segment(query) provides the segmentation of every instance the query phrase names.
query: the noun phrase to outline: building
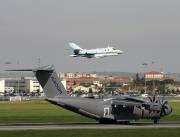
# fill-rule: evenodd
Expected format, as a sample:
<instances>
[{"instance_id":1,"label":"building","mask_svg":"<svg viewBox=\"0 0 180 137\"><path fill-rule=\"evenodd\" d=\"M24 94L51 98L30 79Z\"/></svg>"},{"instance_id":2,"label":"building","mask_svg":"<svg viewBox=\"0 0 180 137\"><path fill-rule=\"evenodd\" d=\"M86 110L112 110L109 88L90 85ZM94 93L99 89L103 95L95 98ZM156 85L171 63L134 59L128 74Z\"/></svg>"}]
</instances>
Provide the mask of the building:
<instances>
[{"instance_id":1,"label":"building","mask_svg":"<svg viewBox=\"0 0 180 137\"><path fill-rule=\"evenodd\" d=\"M0 80L0 92L4 92L5 84L5 80L1 79Z\"/></svg>"},{"instance_id":2,"label":"building","mask_svg":"<svg viewBox=\"0 0 180 137\"><path fill-rule=\"evenodd\" d=\"M169 79L173 80L175 79L171 77L167 77L163 75L165 74L163 72L151 71L146 73L145 72L145 77L147 81L150 80L154 80L152 79L161 81Z\"/></svg>"},{"instance_id":3,"label":"building","mask_svg":"<svg viewBox=\"0 0 180 137\"><path fill-rule=\"evenodd\" d=\"M14 92L14 87L6 87L5 86L4 91L9 92Z\"/></svg>"},{"instance_id":4,"label":"building","mask_svg":"<svg viewBox=\"0 0 180 137\"><path fill-rule=\"evenodd\" d=\"M96 92L96 88L94 87L89 87L79 86L74 88L74 92L89 92L91 88L92 92Z\"/></svg>"},{"instance_id":5,"label":"building","mask_svg":"<svg viewBox=\"0 0 180 137\"><path fill-rule=\"evenodd\" d=\"M151 71L149 73L148 71L145 75L145 77L147 80L154 79L162 79L164 76L163 72Z\"/></svg>"},{"instance_id":6,"label":"building","mask_svg":"<svg viewBox=\"0 0 180 137\"><path fill-rule=\"evenodd\" d=\"M2 86L2 92L3 92L8 89L13 89L15 93L16 92L24 92L28 93L31 92L35 92L40 91L38 92L43 92L43 90L41 86L36 78L37 77L24 77L20 78L4 78L3 82L1 83L0 84L0 90ZM65 88L66 86L66 80L61 80L61 81L64 86ZM4 87L3 85L4 82Z\"/></svg>"},{"instance_id":7,"label":"building","mask_svg":"<svg viewBox=\"0 0 180 137\"><path fill-rule=\"evenodd\" d=\"M81 77L77 78L69 78L70 81L78 82L83 83L93 83L95 81L100 81L100 79L96 77Z\"/></svg>"},{"instance_id":8,"label":"building","mask_svg":"<svg viewBox=\"0 0 180 137\"><path fill-rule=\"evenodd\" d=\"M101 80L101 83L106 83L115 82L123 85L127 85L132 82L134 81L130 78L125 76L121 76L119 77L105 77L105 79Z\"/></svg>"},{"instance_id":9,"label":"building","mask_svg":"<svg viewBox=\"0 0 180 137\"><path fill-rule=\"evenodd\" d=\"M34 92L38 92L36 91L42 92L43 90L39 83L35 77L23 77L21 78L16 78L6 79L5 82L6 87L12 87L14 88L14 92L27 92L25 93Z\"/></svg>"},{"instance_id":10,"label":"building","mask_svg":"<svg viewBox=\"0 0 180 137\"><path fill-rule=\"evenodd\" d=\"M95 74L86 73L72 72L69 72L65 73L60 73L58 74L59 78L64 79L76 78L83 77L97 77L97 75Z\"/></svg>"}]
</instances>

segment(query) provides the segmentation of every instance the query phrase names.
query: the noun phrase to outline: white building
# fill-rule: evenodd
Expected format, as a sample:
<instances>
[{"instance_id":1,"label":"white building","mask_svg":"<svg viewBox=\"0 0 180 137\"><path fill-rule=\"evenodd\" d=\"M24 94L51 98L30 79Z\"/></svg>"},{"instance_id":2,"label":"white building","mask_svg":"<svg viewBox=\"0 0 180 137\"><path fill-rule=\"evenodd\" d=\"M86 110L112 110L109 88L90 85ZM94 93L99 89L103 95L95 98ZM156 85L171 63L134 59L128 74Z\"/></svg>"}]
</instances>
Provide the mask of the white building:
<instances>
[{"instance_id":1,"label":"white building","mask_svg":"<svg viewBox=\"0 0 180 137\"><path fill-rule=\"evenodd\" d=\"M13 92L14 91L14 87L6 87L5 86L4 91L10 92Z\"/></svg>"},{"instance_id":2,"label":"white building","mask_svg":"<svg viewBox=\"0 0 180 137\"><path fill-rule=\"evenodd\" d=\"M28 92L26 93L33 92L37 92L39 90L41 93L43 90L36 78L37 77L24 77L20 78L5 78L0 80L0 92L9 91L10 88L10 90L13 89L13 91L18 93L19 92ZM61 81L64 86L65 88L66 86L66 80L61 80Z\"/></svg>"},{"instance_id":3,"label":"white building","mask_svg":"<svg viewBox=\"0 0 180 137\"><path fill-rule=\"evenodd\" d=\"M147 72L145 75L146 79L154 79L152 78L156 79L160 79L164 77L164 76L163 72L151 71L152 72Z\"/></svg>"},{"instance_id":4,"label":"white building","mask_svg":"<svg viewBox=\"0 0 180 137\"><path fill-rule=\"evenodd\" d=\"M93 87L89 87L79 86L73 89L75 93L76 91L79 92L77 91L89 92L90 88L92 89L92 92L96 92L96 89Z\"/></svg>"},{"instance_id":5,"label":"white building","mask_svg":"<svg viewBox=\"0 0 180 137\"><path fill-rule=\"evenodd\" d=\"M39 90L41 93L43 90L39 83L35 77L23 77L21 78L16 78L6 79L5 83L6 87L13 87L15 92L23 92L21 91L26 92L37 92Z\"/></svg>"},{"instance_id":6,"label":"white building","mask_svg":"<svg viewBox=\"0 0 180 137\"><path fill-rule=\"evenodd\" d=\"M0 92L4 92L5 84L5 80L1 79L0 80Z\"/></svg>"}]
</instances>

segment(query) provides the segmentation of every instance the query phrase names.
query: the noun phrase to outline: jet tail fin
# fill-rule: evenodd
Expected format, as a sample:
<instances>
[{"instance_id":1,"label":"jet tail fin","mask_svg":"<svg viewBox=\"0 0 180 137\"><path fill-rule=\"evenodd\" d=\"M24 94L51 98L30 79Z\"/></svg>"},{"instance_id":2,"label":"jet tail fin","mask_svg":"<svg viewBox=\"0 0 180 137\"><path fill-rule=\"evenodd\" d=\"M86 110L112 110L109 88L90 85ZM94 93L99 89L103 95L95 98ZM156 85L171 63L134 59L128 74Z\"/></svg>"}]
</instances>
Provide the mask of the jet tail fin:
<instances>
[{"instance_id":1,"label":"jet tail fin","mask_svg":"<svg viewBox=\"0 0 180 137\"><path fill-rule=\"evenodd\" d=\"M44 91L47 97L50 98L57 96L68 96L68 94L66 90L62 84L60 80L57 75L57 74L53 65L49 65L47 66L41 67L34 69L15 70L7 70L10 71L33 71L33 72L35 75L40 84Z\"/></svg>"},{"instance_id":2,"label":"jet tail fin","mask_svg":"<svg viewBox=\"0 0 180 137\"><path fill-rule=\"evenodd\" d=\"M74 43L69 43L69 44L73 51L78 50L78 51L83 50L83 49Z\"/></svg>"}]
</instances>

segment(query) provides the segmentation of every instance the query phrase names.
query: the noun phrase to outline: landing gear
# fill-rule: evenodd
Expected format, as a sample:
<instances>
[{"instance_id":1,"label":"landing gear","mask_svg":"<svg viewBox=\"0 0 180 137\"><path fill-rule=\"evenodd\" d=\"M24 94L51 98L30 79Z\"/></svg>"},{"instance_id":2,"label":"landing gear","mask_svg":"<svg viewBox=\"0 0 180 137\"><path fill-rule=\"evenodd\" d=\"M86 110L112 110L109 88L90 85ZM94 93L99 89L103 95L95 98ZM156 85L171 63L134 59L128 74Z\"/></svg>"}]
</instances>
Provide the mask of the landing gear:
<instances>
[{"instance_id":1,"label":"landing gear","mask_svg":"<svg viewBox=\"0 0 180 137\"><path fill-rule=\"evenodd\" d=\"M129 124L131 122L129 121L124 121L124 124Z\"/></svg>"},{"instance_id":2,"label":"landing gear","mask_svg":"<svg viewBox=\"0 0 180 137\"><path fill-rule=\"evenodd\" d=\"M156 124L159 123L159 119L154 119L154 123Z\"/></svg>"},{"instance_id":3,"label":"landing gear","mask_svg":"<svg viewBox=\"0 0 180 137\"><path fill-rule=\"evenodd\" d=\"M117 124L117 121L109 119L99 119L99 124Z\"/></svg>"},{"instance_id":4,"label":"landing gear","mask_svg":"<svg viewBox=\"0 0 180 137\"><path fill-rule=\"evenodd\" d=\"M130 121L121 121L117 123L120 124L125 124L125 125L130 123Z\"/></svg>"}]
</instances>

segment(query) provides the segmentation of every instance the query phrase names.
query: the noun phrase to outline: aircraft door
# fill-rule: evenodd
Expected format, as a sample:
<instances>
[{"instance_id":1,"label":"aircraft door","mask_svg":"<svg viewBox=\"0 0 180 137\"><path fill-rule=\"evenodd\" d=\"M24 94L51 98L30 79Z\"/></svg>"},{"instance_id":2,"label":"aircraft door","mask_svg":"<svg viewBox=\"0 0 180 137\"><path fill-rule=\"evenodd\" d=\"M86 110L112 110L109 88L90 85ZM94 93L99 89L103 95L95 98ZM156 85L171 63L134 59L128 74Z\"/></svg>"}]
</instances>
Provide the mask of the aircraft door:
<instances>
[{"instance_id":1,"label":"aircraft door","mask_svg":"<svg viewBox=\"0 0 180 137\"><path fill-rule=\"evenodd\" d=\"M104 117L108 116L109 114L109 107L105 107L107 108L104 108Z\"/></svg>"}]
</instances>

